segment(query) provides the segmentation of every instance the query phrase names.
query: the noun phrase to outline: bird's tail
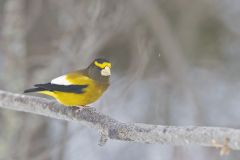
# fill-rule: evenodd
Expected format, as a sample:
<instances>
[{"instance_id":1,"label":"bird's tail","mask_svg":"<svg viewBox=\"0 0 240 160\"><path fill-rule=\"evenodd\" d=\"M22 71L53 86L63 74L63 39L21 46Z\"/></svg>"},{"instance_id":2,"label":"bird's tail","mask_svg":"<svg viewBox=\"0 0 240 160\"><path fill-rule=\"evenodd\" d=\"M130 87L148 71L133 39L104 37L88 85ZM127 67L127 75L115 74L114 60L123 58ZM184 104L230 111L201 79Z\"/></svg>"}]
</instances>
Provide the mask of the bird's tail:
<instances>
[{"instance_id":1,"label":"bird's tail","mask_svg":"<svg viewBox=\"0 0 240 160\"><path fill-rule=\"evenodd\" d=\"M24 93L35 92L43 91L47 89L36 87L38 88L31 88L24 91Z\"/></svg>"}]
</instances>

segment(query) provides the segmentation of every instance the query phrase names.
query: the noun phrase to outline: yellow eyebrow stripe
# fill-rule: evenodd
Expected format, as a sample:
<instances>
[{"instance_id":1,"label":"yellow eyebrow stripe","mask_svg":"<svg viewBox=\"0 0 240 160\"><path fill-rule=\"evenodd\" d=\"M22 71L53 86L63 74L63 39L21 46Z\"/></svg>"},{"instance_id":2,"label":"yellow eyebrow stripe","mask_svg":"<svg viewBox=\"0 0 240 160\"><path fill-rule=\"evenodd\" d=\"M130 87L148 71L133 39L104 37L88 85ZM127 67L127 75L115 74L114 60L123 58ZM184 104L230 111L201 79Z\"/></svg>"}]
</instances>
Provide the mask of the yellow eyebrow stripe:
<instances>
[{"instance_id":1,"label":"yellow eyebrow stripe","mask_svg":"<svg viewBox=\"0 0 240 160\"><path fill-rule=\"evenodd\" d=\"M104 69L107 65L110 69L111 67L111 63L107 62L99 63L96 61L93 63L98 67L102 69Z\"/></svg>"}]
</instances>

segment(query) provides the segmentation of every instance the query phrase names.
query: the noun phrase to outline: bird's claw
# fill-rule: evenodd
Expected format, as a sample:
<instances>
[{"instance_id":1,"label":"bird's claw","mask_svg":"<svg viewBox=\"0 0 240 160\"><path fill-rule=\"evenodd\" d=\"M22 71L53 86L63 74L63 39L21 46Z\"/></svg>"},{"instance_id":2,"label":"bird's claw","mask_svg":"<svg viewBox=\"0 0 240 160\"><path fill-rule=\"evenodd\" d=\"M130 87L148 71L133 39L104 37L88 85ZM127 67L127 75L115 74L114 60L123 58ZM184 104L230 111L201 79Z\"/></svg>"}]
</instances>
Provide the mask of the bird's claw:
<instances>
[{"instance_id":1,"label":"bird's claw","mask_svg":"<svg viewBox=\"0 0 240 160\"><path fill-rule=\"evenodd\" d=\"M75 112L78 113L83 110L87 110L91 112L95 112L96 110L96 108L87 106L77 106L77 108Z\"/></svg>"}]
</instances>

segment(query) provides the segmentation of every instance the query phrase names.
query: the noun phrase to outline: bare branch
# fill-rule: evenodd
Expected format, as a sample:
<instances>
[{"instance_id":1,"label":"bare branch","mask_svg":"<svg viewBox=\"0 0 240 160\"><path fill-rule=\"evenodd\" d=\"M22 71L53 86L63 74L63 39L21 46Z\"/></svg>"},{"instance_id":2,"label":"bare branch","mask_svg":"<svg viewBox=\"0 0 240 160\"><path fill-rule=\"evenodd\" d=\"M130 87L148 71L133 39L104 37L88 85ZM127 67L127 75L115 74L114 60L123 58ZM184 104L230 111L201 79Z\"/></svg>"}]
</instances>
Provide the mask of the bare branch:
<instances>
[{"instance_id":1,"label":"bare branch","mask_svg":"<svg viewBox=\"0 0 240 160\"><path fill-rule=\"evenodd\" d=\"M153 143L175 145L196 145L213 147L217 147L216 144L219 146L226 146L230 149L236 150L240 150L240 130L227 128L211 127L197 127L191 126L187 127L167 126L155 125L136 123L124 123L116 120L108 116L98 112L90 108L86 108L79 110L73 107L65 107L52 101L42 98L10 93L4 91L0 91L0 107L8 109L36 114L58 119L70 121L74 122L78 122L88 127L93 128L98 130L101 135L101 139L100 144L103 145L106 141L106 139L114 139L118 140L145 143ZM226 144L226 139L228 140L228 144Z\"/></svg>"}]
</instances>

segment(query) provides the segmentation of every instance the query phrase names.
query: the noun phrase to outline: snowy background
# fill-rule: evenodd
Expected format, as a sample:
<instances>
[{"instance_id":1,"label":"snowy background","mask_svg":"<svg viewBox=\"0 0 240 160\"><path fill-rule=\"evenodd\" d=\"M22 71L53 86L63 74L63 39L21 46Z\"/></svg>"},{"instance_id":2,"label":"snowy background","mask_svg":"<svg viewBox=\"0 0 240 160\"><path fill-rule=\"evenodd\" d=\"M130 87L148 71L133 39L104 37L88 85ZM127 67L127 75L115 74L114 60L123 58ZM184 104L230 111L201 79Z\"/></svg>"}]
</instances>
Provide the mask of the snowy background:
<instances>
[{"instance_id":1,"label":"snowy background","mask_svg":"<svg viewBox=\"0 0 240 160\"><path fill-rule=\"evenodd\" d=\"M240 0L203 0L199 1L185 0L120 0L0 0L0 89L19 93L36 83L46 82L69 71L86 67L95 57L107 57L112 63L112 69L111 86L100 100L92 105L98 110L118 120L126 122L137 122L164 125L178 125L215 126L240 128ZM205 148L196 146L178 147L159 145L131 143L111 140L103 147L98 146L99 135L93 130L74 123L69 123L44 117L0 109L0 160L104 160L108 159L121 160L183 160L187 159L202 160L210 159L215 160L223 159L234 160L240 157L240 152L233 151L229 156L221 157L218 150L211 148Z\"/></svg>"}]
</instances>

